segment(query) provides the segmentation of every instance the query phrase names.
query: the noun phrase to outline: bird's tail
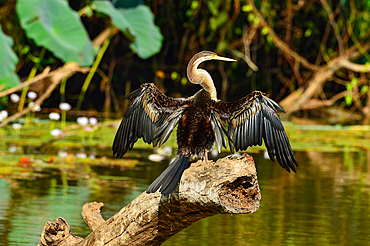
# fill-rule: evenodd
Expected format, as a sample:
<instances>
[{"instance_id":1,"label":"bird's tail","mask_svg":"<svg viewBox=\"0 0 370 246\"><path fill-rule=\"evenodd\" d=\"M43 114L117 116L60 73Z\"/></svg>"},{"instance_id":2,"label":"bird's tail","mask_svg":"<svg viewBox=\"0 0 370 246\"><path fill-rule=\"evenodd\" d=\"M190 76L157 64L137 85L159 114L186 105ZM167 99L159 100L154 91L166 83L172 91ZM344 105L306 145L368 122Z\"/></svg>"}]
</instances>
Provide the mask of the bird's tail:
<instances>
[{"instance_id":1,"label":"bird's tail","mask_svg":"<svg viewBox=\"0 0 370 246\"><path fill-rule=\"evenodd\" d=\"M148 188L146 192L147 193L153 193L157 191L160 187L160 193L165 194L163 195L171 194L175 189L180 180L183 173L187 167L190 157L189 155L182 155L173 160L171 164L154 180Z\"/></svg>"}]
</instances>

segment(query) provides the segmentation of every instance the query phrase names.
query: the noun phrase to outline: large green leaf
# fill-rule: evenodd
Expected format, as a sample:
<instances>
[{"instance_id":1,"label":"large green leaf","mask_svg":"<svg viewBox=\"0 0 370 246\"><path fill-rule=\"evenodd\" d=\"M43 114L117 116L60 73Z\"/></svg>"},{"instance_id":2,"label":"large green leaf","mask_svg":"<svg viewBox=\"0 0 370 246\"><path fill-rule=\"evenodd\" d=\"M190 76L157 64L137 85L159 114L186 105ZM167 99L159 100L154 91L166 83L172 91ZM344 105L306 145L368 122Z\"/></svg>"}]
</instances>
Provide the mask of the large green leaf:
<instances>
[{"instance_id":1,"label":"large green leaf","mask_svg":"<svg viewBox=\"0 0 370 246\"><path fill-rule=\"evenodd\" d=\"M4 89L6 89L11 88L20 84L21 83L19 79L19 76L15 73L13 72L3 77L0 77L0 85L1 89L4 83L5 85Z\"/></svg>"},{"instance_id":2,"label":"large green leaf","mask_svg":"<svg viewBox=\"0 0 370 246\"><path fill-rule=\"evenodd\" d=\"M111 18L112 23L124 33L132 42L129 47L138 54L140 58L147 59L160 51L162 44L163 37L161 34L160 30L154 23L154 16L149 7L142 5L137 5L136 7L128 8L115 8L110 1L106 1L94 0L94 6L96 11L106 14Z\"/></svg>"},{"instance_id":3,"label":"large green leaf","mask_svg":"<svg viewBox=\"0 0 370 246\"><path fill-rule=\"evenodd\" d=\"M144 1L142 0L112 0L113 5L117 8L125 8L136 7L137 5L144 4Z\"/></svg>"},{"instance_id":4,"label":"large green leaf","mask_svg":"<svg viewBox=\"0 0 370 246\"><path fill-rule=\"evenodd\" d=\"M13 42L12 38L4 34L1 28L0 29L0 88L2 88L4 83L5 83L5 89L18 85L20 82L18 76L14 72L16 65L18 62L18 58L12 49Z\"/></svg>"},{"instance_id":5,"label":"large green leaf","mask_svg":"<svg viewBox=\"0 0 370 246\"><path fill-rule=\"evenodd\" d=\"M134 31L135 40L130 46L131 49L135 48L140 57L146 59L159 52L162 46L163 37L160 31L159 27L155 26L154 21L154 16L148 6L142 5L138 5L137 7L124 9L119 10L125 15L132 27Z\"/></svg>"},{"instance_id":6,"label":"large green leaf","mask_svg":"<svg viewBox=\"0 0 370 246\"><path fill-rule=\"evenodd\" d=\"M94 59L93 47L90 39L83 25L76 12L70 8L67 1L63 0L18 0L16 7L21 26L24 28L28 37L33 39L37 45L45 47L64 62L71 61L79 62L82 66L88 66L92 64Z\"/></svg>"},{"instance_id":7,"label":"large green leaf","mask_svg":"<svg viewBox=\"0 0 370 246\"><path fill-rule=\"evenodd\" d=\"M112 3L108 1L105 1L95 0L93 8L97 11L103 13L107 15L111 18L112 23L119 29L123 32L125 33L129 30L130 32L134 32L133 31L128 21L122 13L112 5Z\"/></svg>"}]
</instances>

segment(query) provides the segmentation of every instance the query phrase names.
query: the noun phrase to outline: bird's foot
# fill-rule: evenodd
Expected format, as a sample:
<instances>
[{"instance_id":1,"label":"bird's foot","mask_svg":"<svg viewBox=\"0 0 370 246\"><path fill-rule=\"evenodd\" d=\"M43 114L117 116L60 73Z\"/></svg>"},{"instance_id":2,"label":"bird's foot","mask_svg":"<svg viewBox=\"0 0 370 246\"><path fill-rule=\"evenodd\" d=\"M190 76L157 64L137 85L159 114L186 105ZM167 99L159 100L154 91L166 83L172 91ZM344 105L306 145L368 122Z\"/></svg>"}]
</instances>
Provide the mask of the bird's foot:
<instances>
[{"instance_id":1,"label":"bird's foot","mask_svg":"<svg viewBox=\"0 0 370 246\"><path fill-rule=\"evenodd\" d=\"M208 162L208 153L206 150L204 153L203 160L204 162Z\"/></svg>"}]
</instances>

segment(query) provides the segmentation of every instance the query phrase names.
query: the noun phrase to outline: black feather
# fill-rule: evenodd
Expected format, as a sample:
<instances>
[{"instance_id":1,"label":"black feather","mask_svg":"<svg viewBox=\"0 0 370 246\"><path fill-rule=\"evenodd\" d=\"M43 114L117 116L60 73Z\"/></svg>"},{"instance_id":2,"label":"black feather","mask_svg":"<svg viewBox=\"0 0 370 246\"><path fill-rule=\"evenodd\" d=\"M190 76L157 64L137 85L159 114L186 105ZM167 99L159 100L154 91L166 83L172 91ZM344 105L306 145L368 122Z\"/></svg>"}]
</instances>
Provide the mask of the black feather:
<instances>
[{"instance_id":1,"label":"black feather","mask_svg":"<svg viewBox=\"0 0 370 246\"><path fill-rule=\"evenodd\" d=\"M278 151L277 150L277 155L279 163L289 172L290 172L290 169L288 165L288 162L285 156L284 151L284 147L279 136L278 130L274 129L273 129ZM280 162L279 160L280 158Z\"/></svg>"},{"instance_id":2,"label":"black feather","mask_svg":"<svg viewBox=\"0 0 370 246\"><path fill-rule=\"evenodd\" d=\"M251 145L253 145L255 141L254 140L254 118L255 117L251 116L249 122L250 123L249 126L248 132L248 136L251 142Z\"/></svg>"},{"instance_id":3,"label":"black feather","mask_svg":"<svg viewBox=\"0 0 370 246\"><path fill-rule=\"evenodd\" d=\"M248 121L247 117L243 125L239 126L241 127L240 139L241 137L241 144L240 148L241 150L245 150L248 146L250 142L250 141L249 137L247 133L248 133L249 120Z\"/></svg>"},{"instance_id":4,"label":"black feather","mask_svg":"<svg viewBox=\"0 0 370 246\"><path fill-rule=\"evenodd\" d=\"M258 145L260 146L262 145L262 141L264 129L264 125L262 112L260 112L259 115L259 140Z\"/></svg>"},{"instance_id":5,"label":"black feather","mask_svg":"<svg viewBox=\"0 0 370 246\"><path fill-rule=\"evenodd\" d=\"M186 168L188 164L190 157L191 156L179 156L154 180L148 188L146 192L149 193L153 193L157 191L161 187L160 192L165 195L172 193L174 189L175 189L181 178L182 174Z\"/></svg>"},{"instance_id":6,"label":"black feather","mask_svg":"<svg viewBox=\"0 0 370 246\"><path fill-rule=\"evenodd\" d=\"M242 125L240 125L236 127L235 135L236 143L236 151L239 151L241 148L241 144L242 138L245 136L242 136Z\"/></svg>"},{"instance_id":7,"label":"black feather","mask_svg":"<svg viewBox=\"0 0 370 246\"><path fill-rule=\"evenodd\" d=\"M272 161L274 161L276 156L276 148L274 140L274 138L270 122L269 120L265 119L265 127L266 135L269 139L270 148L268 148L269 156Z\"/></svg>"}]
</instances>

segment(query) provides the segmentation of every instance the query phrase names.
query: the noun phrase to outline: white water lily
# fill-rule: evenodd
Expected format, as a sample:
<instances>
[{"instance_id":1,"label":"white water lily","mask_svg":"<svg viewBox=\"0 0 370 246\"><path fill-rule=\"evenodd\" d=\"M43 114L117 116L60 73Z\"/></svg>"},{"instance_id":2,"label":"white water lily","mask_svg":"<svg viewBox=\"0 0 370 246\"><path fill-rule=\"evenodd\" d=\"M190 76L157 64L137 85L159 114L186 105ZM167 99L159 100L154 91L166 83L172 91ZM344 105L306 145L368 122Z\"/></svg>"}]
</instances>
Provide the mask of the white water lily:
<instances>
[{"instance_id":1,"label":"white water lily","mask_svg":"<svg viewBox=\"0 0 370 246\"><path fill-rule=\"evenodd\" d=\"M15 103L19 102L20 98L17 94L11 94L10 98L13 103Z\"/></svg>"},{"instance_id":2,"label":"white water lily","mask_svg":"<svg viewBox=\"0 0 370 246\"><path fill-rule=\"evenodd\" d=\"M63 150L59 150L58 152L58 156L62 158L64 158L68 156L68 153L67 152Z\"/></svg>"},{"instance_id":3,"label":"white water lily","mask_svg":"<svg viewBox=\"0 0 370 246\"><path fill-rule=\"evenodd\" d=\"M241 156L241 153L237 152L231 155L233 157L237 157Z\"/></svg>"},{"instance_id":4,"label":"white water lily","mask_svg":"<svg viewBox=\"0 0 370 246\"><path fill-rule=\"evenodd\" d=\"M56 137L57 136L61 134L62 134L63 131L60 129L53 129L50 133L51 135Z\"/></svg>"},{"instance_id":5,"label":"white water lily","mask_svg":"<svg viewBox=\"0 0 370 246\"><path fill-rule=\"evenodd\" d=\"M173 148L170 146L164 146L163 149L163 155L167 157L170 157L171 156L173 152Z\"/></svg>"},{"instance_id":6,"label":"white water lily","mask_svg":"<svg viewBox=\"0 0 370 246\"><path fill-rule=\"evenodd\" d=\"M11 146L8 151L11 153L15 153L17 151L17 147L15 146Z\"/></svg>"},{"instance_id":7,"label":"white water lily","mask_svg":"<svg viewBox=\"0 0 370 246\"><path fill-rule=\"evenodd\" d=\"M212 150L211 153L212 158L217 158L219 153L218 152L217 150Z\"/></svg>"},{"instance_id":8,"label":"white water lily","mask_svg":"<svg viewBox=\"0 0 370 246\"><path fill-rule=\"evenodd\" d=\"M161 156L167 157L171 157L173 151L172 147L168 146L165 146L160 148L154 149L153 153L154 152L156 154L163 155Z\"/></svg>"},{"instance_id":9,"label":"white water lily","mask_svg":"<svg viewBox=\"0 0 370 246\"><path fill-rule=\"evenodd\" d=\"M6 110L2 110L1 112L0 110L0 117L2 117L4 119L8 117L8 112Z\"/></svg>"},{"instance_id":10,"label":"white water lily","mask_svg":"<svg viewBox=\"0 0 370 246\"><path fill-rule=\"evenodd\" d=\"M76 156L76 158L80 159L84 159L87 158L87 154L85 153L77 153Z\"/></svg>"},{"instance_id":11,"label":"white water lily","mask_svg":"<svg viewBox=\"0 0 370 246\"><path fill-rule=\"evenodd\" d=\"M13 126L13 129L17 130L21 129L22 125L19 123L13 123L12 128Z\"/></svg>"},{"instance_id":12,"label":"white water lily","mask_svg":"<svg viewBox=\"0 0 370 246\"><path fill-rule=\"evenodd\" d=\"M94 126L95 125L96 125L98 121L97 118L93 117L92 117L90 118L89 119L89 123Z\"/></svg>"},{"instance_id":13,"label":"white water lily","mask_svg":"<svg viewBox=\"0 0 370 246\"><path fill-rule=\"evenodd\" d=\"M62 130L64 130L66 127L66 112L70 110L72 108L71 105L65 102L59 104L59 108L62 110L61 125Z\"/></svg>"},{"instance_id":14,"label":"white water lily","mask_svg":"<svg viewBox=\"0 0 370 246\"><path fill-rule=\"evenodd\" d=\"M35 104L37 105L33 104L33 106L31 110L34 112L38 111L36 112L41 111L41 108L39 104Z\"/></svg>"},{"instance_id":15,"label":"white water lily","mask_svg":"<svg viewBox=\"0 0 370 246\"><path fill-rule=\"evenodd\" d=\"M88 118L86 117L78 117L77 119L77 123L83 126L87 125L88 123Z\"/></svg>"},{"instance_id":16,"label":"white water lily","mask_svg":"<svg viewBox=\"0 0 370 246\"><path fill-rule=\"evenodd\" d=\"M27 94L27 97L30 99L34 99L38 96L37 95L35 92L31 91L30 90Z\"/></svg>"},{"instance_id":17,"label":"white water lily","mask_svg":"<svg viewBox=\"0 0 370 246\"><path fill-rule=\"evenodd\" d=\"M59 108L63 111L68 111L72 108L70 104L65 102L59 104Z\"/></svg>"},{"instance_id":18,"label":"white water lily","mask_svg":"<svg viewBox=\"0 0 370 246\"><path fill-rule=\"evenodd\" d=\"M51 112L49 115L49 119L52 120L56 120L54 121L60 120L60 114L55 112Z\"/></svg>"},{"instance_id":19,"label":"white water lily","mask_svg":"<svg viewBox=\"0 0 370 246\"><path fill-rule=\"evenodd\" d=\"M159 154L150 154L148 157L149 160L155 162L160 162L164 160L165 158L165 157Z\"/></svg>"}]
</instances>

